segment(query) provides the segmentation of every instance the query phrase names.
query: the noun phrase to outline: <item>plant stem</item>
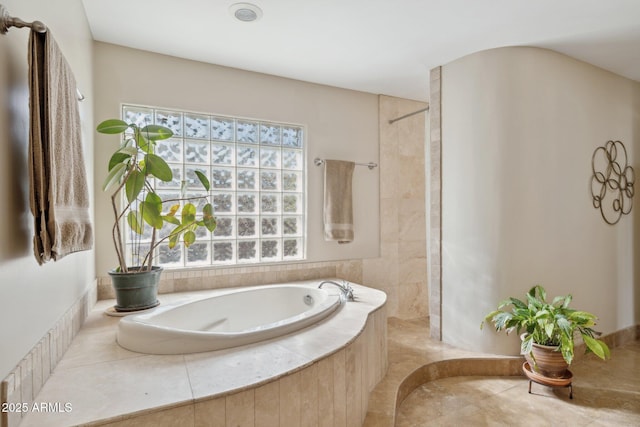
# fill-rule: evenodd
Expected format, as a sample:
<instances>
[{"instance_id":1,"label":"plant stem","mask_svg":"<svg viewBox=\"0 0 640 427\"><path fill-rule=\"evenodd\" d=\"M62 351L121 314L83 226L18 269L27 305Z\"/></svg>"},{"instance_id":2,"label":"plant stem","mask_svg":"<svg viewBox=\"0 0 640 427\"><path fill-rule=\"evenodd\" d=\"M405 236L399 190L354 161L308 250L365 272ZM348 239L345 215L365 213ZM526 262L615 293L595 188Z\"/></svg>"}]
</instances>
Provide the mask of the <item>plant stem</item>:
<instances>
[{"instance_id":1,"label":"plant stem","mask_svg":"<svg viewBox=\"0 0 640 427\"><path fill-rule=\"evenodd\" d=\"M127 273L128 271L124 257L124 251L122 246L122 242L120 226L120 221L116 203L115 199L117 192L111 196L112 204L113 209L116 220L114 226L112 230L112 236L120 268L122 273Z\"/></svg>"},{"instance_id":2,"label":"plant stem","mask_svg":"<svg viewBox=\"0 0 640 427\"><path fill-rule=\"evenodd\" d=\"M157 231L155 227L153 227L152 230L152 238L150 246L150 249L147 255L148 259L148 271L152 271L152 264L154 247L156 236L156 231Z\"/></svg>"},{"instance_id":3,"label":"plant stem","mask_svg":"<svg viewBox=\"0 0 640 427\"><path fill-rule=\"evenodd\" d=\"M122 213L118 213L117 206L116 197L126 184L128 178L135 168L134 166L128 170L121 183L111 195L112 207L114 212L115 222L112 232L112 236L121 272L127 273L128 271L124 254L124 249L122 245L122 236L120 226L120 222L122 217L126 211L124 208Z\"/></svg>"}]
</instances>

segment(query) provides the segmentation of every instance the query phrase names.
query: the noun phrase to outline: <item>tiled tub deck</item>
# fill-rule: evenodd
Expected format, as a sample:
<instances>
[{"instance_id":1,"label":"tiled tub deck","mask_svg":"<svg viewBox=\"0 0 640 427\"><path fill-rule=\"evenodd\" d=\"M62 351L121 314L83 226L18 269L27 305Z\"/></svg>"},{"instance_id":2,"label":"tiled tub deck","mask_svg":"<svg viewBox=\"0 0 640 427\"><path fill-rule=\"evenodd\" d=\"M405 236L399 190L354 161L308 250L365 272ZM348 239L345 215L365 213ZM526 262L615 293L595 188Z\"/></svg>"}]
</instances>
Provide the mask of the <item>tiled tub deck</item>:
<instances>
[{"instance_id":1,"label":"tiled tub deck","mask_svg":"<svg viewBox=\"0 0 640 427\"><path fill-rule=\"evenodd\" d=\"M237 425L274 426L353 426L362 424L368 409L369 394L387 371L387 354L385 296L383 292L353 284L358 301L348 303L336 314L316 325L286 336L237 348L204 353L169 356L147 355L132 352L119 347L115 341L118 318L106 316L103 311L114 304L113 300L98 301L79 333L33 403L53 403L60 411L28 412L22 419L21 426L107 425L112 426L233 426ZM226 290L215 290L189 293L160 295L160 301L165 303L210 296Z\"/></svg>"}]
</instances>

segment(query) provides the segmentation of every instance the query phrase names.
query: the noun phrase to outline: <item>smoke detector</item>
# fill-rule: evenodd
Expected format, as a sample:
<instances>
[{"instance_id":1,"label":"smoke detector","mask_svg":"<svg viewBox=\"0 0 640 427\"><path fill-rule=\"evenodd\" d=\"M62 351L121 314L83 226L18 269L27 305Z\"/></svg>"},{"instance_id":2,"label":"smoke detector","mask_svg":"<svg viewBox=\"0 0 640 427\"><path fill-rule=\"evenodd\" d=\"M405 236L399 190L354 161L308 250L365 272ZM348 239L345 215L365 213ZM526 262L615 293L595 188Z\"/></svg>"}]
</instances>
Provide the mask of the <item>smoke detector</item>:
<instances>
[{"instance_id":1,"label":"smoke detector","mask_svg":"<svg viewBox=\"0 0 640 427\"><path fill-rule=\"evenodd\" d=\"M231 5L229 9L232 15L238 20L244 22L253 22L259 20L262 16L263 12L259 7L253 4L249 3L236 3Z\"/></svg>"}]
</instances>

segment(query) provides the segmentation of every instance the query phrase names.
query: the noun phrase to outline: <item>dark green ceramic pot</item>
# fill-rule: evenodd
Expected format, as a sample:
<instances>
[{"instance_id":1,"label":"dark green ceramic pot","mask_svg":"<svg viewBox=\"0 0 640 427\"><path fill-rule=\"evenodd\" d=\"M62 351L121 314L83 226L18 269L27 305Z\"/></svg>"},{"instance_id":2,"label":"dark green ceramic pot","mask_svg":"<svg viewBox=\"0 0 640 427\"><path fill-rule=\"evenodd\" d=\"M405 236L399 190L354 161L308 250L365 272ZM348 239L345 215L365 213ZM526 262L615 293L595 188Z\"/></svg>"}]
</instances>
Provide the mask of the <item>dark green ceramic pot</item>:
<instances>
[{"instance_id":1,"label":"dark green ceramic pot","mask_svg":"<svg viewBox=\"0 0 640 427\"><path fill-rule=\"evenodd\" d=\"M154 307L160 304L157 299L158 287L162 271L162 267L153 266L151 271L139 272L140 267L133 267L129 268L130 272L124 273L113 270L108 272L111 277L112 283L116 296L116 301L115 310L119 312L129 312L142 310Z\"/></svg>"}]
</instances>

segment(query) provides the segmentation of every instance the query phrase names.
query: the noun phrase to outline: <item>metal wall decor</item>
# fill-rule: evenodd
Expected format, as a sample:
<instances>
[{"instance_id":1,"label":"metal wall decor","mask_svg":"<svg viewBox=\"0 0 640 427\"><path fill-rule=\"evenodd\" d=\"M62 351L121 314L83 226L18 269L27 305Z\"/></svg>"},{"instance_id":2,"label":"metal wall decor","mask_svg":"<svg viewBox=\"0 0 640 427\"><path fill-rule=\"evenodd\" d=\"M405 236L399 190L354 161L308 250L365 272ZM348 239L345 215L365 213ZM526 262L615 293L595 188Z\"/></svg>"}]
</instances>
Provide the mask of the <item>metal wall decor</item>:
<instances>
[{"instance_id":1,"label":"metal wall decor","mask_svg":"<svg viewBox=\"0 0 640 427\"><path fill-rule=\"evenodd\" d=\"M596 148L592 157L592 168L591 191L594 208L599 209L605 222L611 225L616 224L622 216L631 213L634 191L635 173L632 167L628 165L628 160L626 148L622 142L609 140L604 146Z\"/></svg>"}]
</instances>

